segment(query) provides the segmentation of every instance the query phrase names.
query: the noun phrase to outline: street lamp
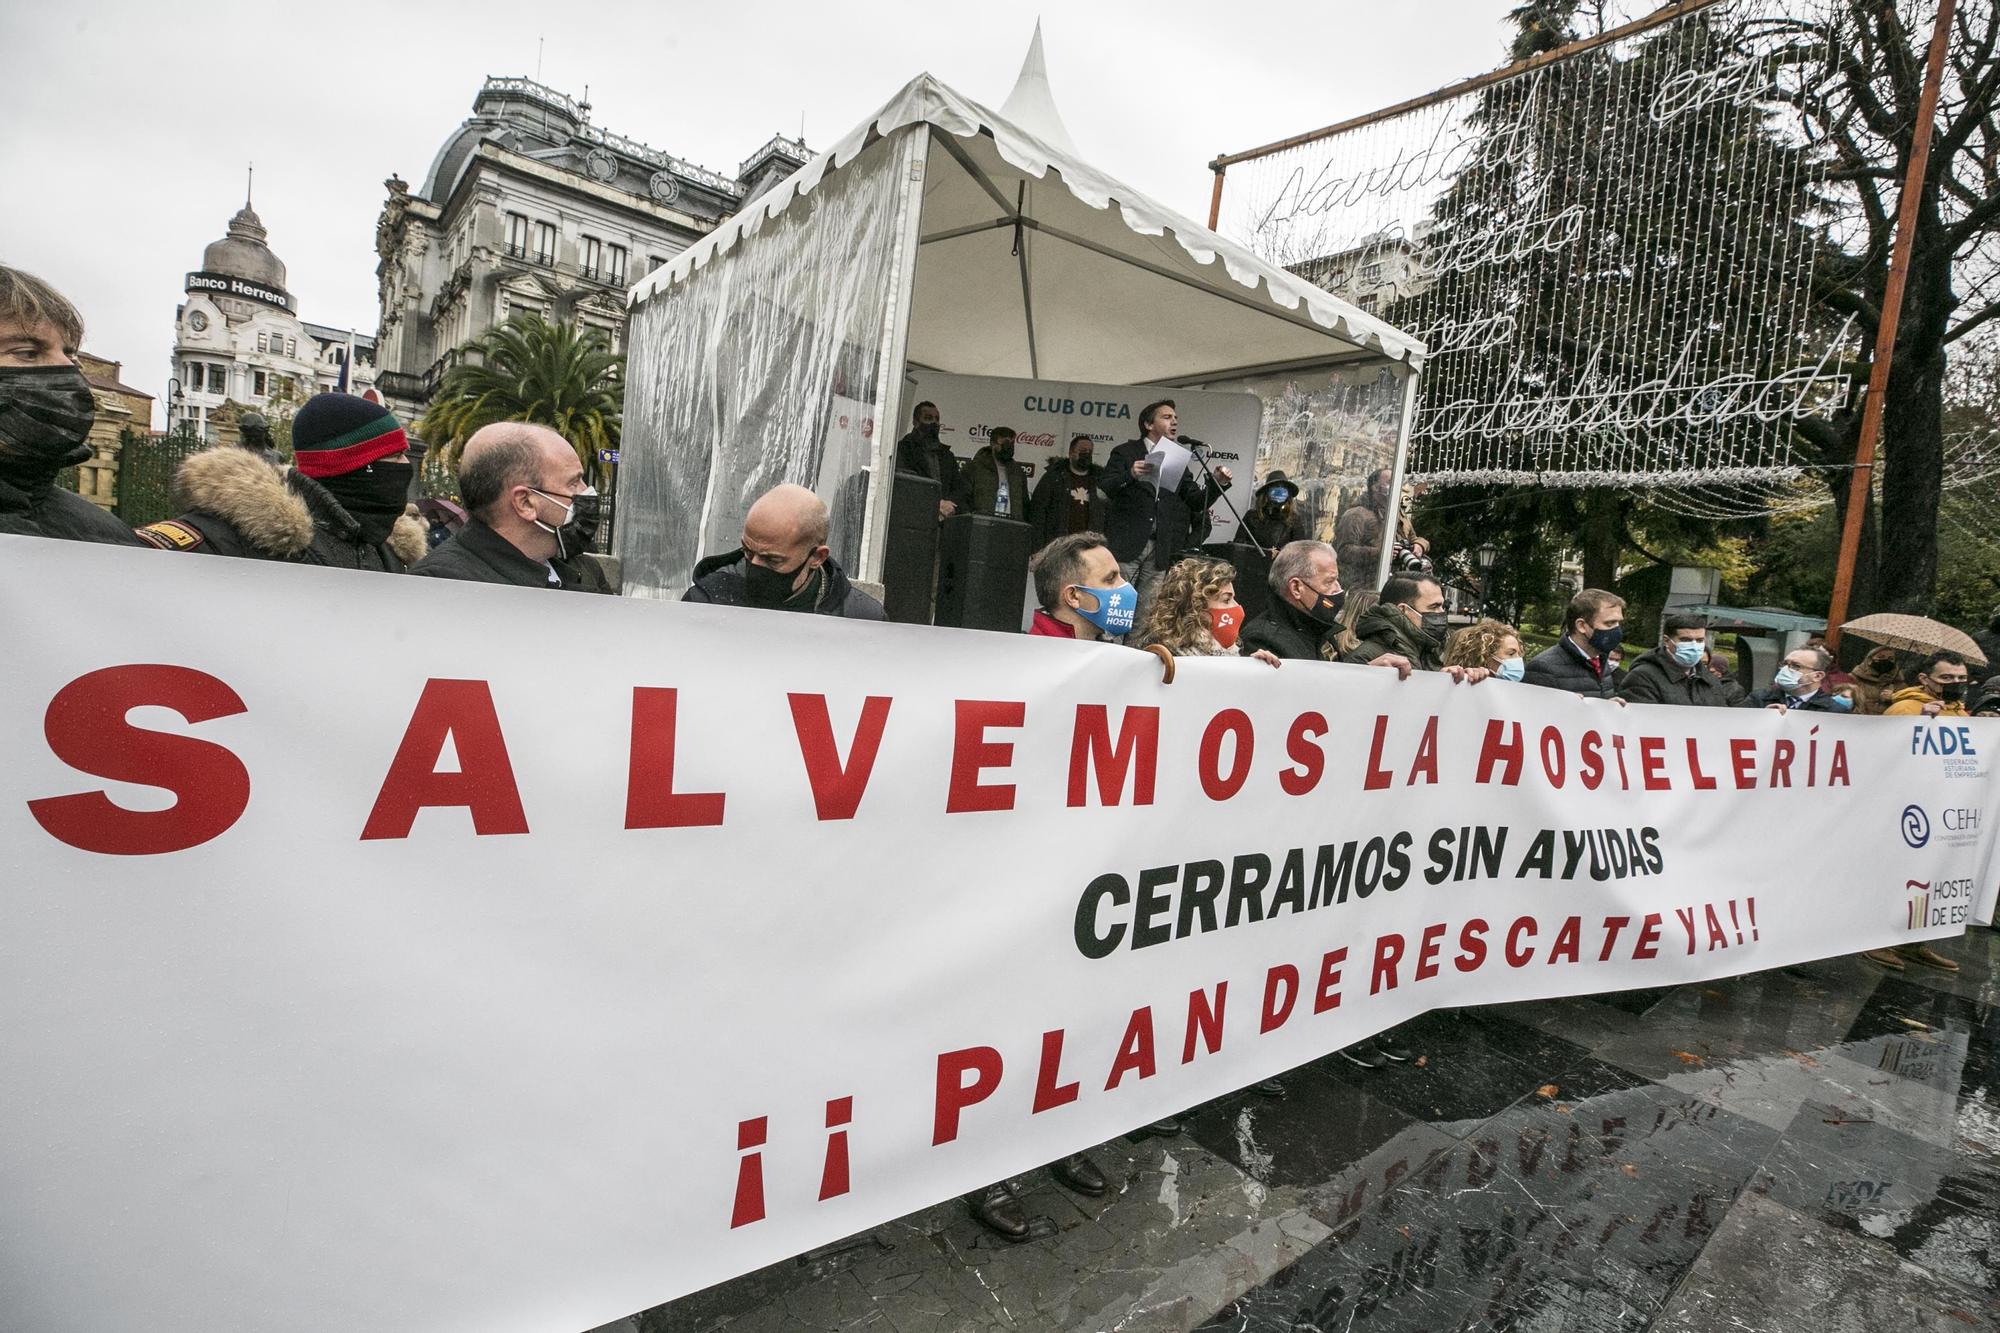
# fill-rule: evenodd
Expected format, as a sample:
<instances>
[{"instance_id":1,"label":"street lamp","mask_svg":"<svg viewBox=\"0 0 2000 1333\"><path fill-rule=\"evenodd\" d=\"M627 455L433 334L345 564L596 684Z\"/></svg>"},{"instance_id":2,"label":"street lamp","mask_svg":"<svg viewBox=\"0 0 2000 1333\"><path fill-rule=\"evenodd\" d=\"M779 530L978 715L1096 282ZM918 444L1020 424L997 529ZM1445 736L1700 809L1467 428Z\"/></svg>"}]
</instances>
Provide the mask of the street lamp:
<instances>
[{"instance_id":1,"label":"street lamp","mask_svg":"<svg viewBox=\"0 0 2000 1333\"><path fill-rule=\"evenodd\" d=\"M164 437L172 437L177 407L183 403L185 395L180 381L176 378L170 378L167 383L166 402L166 415Z\"/></svg>"},{"instance_id":2,"label":"street lamp","mask_svg":"<svg viewBox=\"0 0 2000 1333\"><path fill-rule=\"evenodd\" d=\"M1492 600L1492 573L1499 559L1500 551L1496 544L1489 540L1477 547L1474 553L1475 562L1480 572L1481 608L1483 613Z\"/></svg>"}]
</instances>

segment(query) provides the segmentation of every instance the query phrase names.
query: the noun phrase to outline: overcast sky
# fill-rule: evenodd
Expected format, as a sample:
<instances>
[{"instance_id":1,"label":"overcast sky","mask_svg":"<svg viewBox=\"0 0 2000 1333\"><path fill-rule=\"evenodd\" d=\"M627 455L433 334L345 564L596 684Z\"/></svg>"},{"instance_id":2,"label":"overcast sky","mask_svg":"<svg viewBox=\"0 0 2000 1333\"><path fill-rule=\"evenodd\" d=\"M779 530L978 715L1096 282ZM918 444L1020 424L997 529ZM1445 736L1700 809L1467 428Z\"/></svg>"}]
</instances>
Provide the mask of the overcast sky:
<instances>
[{"instance_id":1,"label":"overcast sky","mask_svg":"<svg viewBox=\"0 0 2000 1333\"><path fill-rule=\"evenodd\" d=\"M485 75L534 75L540 37L542 82L592 100L596 124L733 176L738 162L777 131L825 148L922 70L996 108L1010 89L1038 16L1032 7L872 0L793 5L600 0L298 4L285 0L174 5L152 0L0 1L0 49L8 52L10 127L0 138L0 175L7 183L0 261L47 277L82 309L90 351L124 362L126 382L159 396L169 374L172 316L184 278L243 201L245 163L256 163L255 202L305 320L372 333L377 317L373 228L391 172L419 187L440 144L466 116ZM1501 63L1509 0L1339 0L1211 5L1137 1L1055 5L1042 15L1051 86L1078 149L1102 169L1196 219L1206 219L1209 159L1373 109Z\"/></svg>"}]
</instances>

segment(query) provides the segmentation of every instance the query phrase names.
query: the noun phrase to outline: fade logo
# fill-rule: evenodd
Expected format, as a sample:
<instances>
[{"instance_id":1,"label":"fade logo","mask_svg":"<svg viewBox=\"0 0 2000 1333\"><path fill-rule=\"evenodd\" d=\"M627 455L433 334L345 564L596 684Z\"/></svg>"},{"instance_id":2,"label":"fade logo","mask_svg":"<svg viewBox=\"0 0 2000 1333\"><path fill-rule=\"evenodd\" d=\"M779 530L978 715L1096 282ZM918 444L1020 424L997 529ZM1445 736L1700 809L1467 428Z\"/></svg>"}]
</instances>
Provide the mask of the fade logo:
<instances>
[{"instance_id":1,"label":"fade logo","mask_svg":"<svg viewBox=\"0 0 2000 1333\"><path fill-rule=\"evenodd\" d=\"M1934 756L1948 778L1975 778L1980 776L1981 764L1969 726L1920 723L1913 725L1910 753L1915 756Z\"/></svg>"},{"instance_id":2,"label":"fade logo","mask_svg":"<svg viewBox=\"0 0 2000 1333\"><path fill-rule=\"evenodd\" d=\"M1930 841L1931 825L1928 815L1920 806L1912 804L1905 807L1901 816L1901 833L1906 845L1913 849L1920 849Z\"/></svg>"},{"instance_id":3,"label":"fade logo","mask_svg":"<svg viewBox=\"0 0 2000 1333\"><path fill-rule=\"evenodd\" d=\"M1906 881L1907 907L1907 929L1922 929L1927 923L1930 893L1930 882L1911 879Z\"/></svg>"}]
</instances>

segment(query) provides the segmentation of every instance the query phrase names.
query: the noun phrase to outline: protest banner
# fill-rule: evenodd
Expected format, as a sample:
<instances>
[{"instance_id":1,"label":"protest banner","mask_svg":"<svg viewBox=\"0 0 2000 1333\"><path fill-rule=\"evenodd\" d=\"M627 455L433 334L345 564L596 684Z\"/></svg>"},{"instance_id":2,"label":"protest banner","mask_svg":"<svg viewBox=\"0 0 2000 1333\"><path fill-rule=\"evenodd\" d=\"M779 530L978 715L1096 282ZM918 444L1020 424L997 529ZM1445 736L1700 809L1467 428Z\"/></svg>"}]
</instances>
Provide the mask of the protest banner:
<instances>
[{"instance_id":1,"label":"protest banner","mask_svg":"<svg viewBox=\"0 0 2000 1333\"><path fill-rule=\"evenodd\" d=\"M11 1328L580 1330L880 1223L1294 1067L1428 1009L1673 984L1955 933L1994 907L1993 723L1616 706L1537 688L1315 664L1188 659L1167 685L1156 657L1116 646L437 582L1 536L0 773L1 1302Z\"/></svg>"}]
</instances>

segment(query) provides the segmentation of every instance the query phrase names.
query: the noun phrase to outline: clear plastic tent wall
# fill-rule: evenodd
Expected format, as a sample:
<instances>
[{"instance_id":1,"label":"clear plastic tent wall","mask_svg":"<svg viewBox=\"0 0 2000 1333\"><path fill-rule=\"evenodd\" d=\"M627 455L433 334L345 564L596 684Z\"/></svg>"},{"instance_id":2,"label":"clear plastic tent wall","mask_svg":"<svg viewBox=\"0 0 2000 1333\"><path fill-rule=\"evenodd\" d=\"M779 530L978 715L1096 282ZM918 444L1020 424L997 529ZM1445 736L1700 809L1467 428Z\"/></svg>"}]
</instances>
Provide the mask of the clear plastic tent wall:
<instances>
[{"instance_id":1,"label":"clear plastic tent wall","mask_svg":"<svg viewBox=\"0 0 2000 1333\"><path fill-rule=\"evenodd\" d=\"M906 131L876 142L761 229L756 242L710 262L632 310L627 396L628 437L642 431L643 447L626 450L619 480L617 538L625 589L635 596L666 597L689 585L698 559L734 548L751 501L773 485L791 481L813 489L831 508L831 549L849 561L861 550L874 431L887 428L874 418L890 374L891 311L908 265L897 223L908 140L923 136Z\"/></svg>"}]
</instances>

